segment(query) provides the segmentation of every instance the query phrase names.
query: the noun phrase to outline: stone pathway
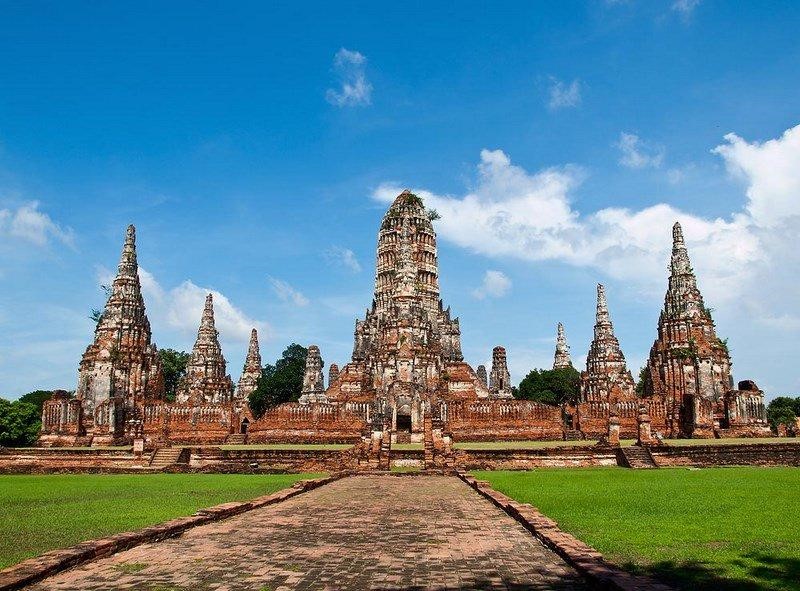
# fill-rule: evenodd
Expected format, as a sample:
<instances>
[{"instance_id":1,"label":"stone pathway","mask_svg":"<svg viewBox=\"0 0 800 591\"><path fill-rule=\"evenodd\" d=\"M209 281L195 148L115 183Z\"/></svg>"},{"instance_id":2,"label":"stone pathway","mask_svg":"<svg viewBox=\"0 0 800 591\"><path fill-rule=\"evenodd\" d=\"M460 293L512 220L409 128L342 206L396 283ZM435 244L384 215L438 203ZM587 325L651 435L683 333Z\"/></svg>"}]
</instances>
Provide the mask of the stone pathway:
<instances>
[{"instance_id":1,"label":"stone pathway","mask_svg":"<svg viewBox=\"0 0 800 591\"><path fill-rule=\"evenodd\" d=\"M343 590L348 589L490 589L494 590L585 589L585 585L574 570L509 517L455 477L433 476L361 476L342 479L284 502L193 529L178 538L145 545L69 570L32 586L36 590L76 590L129 589L155 591L279 591L291 589Z\"/></svg>"}]
</instances>

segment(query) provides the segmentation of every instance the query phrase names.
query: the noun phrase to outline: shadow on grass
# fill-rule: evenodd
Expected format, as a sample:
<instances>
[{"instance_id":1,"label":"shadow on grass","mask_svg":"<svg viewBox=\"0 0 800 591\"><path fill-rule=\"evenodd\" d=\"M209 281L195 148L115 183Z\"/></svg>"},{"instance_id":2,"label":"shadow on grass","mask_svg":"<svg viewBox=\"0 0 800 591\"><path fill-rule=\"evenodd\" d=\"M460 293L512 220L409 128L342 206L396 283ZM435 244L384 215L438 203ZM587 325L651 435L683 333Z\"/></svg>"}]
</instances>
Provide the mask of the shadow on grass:
<instances>
[{"instance_id":1,"label":"shadow on grass","mask_svg":"<svg viewBox=\"0 0 800 591\"><path fill-rule=\"evenodd\" d=\"M800 557L777 557L762 553L748 553L729 563L745 571L747 578L737 578L725 577L719 568L713 568L706 563L698 561L683 562L665 561L653 564L647 567L629 564L624 566L629 571L652 576L679 589L695 591L757 591L770 590L774 591L795 590L800 591Z\"/></svg>"}]
</instances>

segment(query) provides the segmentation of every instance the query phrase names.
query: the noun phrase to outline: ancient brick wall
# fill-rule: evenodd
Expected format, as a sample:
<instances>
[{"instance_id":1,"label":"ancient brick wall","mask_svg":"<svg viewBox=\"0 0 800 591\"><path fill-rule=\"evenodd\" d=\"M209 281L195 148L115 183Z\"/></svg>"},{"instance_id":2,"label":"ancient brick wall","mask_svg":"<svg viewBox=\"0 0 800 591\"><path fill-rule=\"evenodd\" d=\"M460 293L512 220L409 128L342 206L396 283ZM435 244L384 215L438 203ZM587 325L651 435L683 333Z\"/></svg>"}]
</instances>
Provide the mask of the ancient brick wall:
<instances>
[{"instance_id":1,"label":"ancient brick wall","mask_svg":"<svg viewBox=\"0 0 800 591\"><path fill-rule=\"evenodd\" d=\"M205 404L201 405L156 403L144 406L142 415L145 439L148 446L163 445L167 443L182 444L221 444L234 431L238 432L238 417L231 404Z\"/></svg>"},{"instance_id":2,"label":"ancient brick wall","mask_svg":"<svg viewBox=\"0 0 800 591\"><path fill-rule=\"evenodd\" d=\"M635 439L638 434L638 416L639 406L644 404L651 419L651 432L656 433L667 433L667 413L666 404L660 399L641 399L634 401L621 401L615 404L607 402L590 402L580 403L576 409L576 427L589 439L599 438L607 435L609 417L612 406L616 409L619 416L620 426L620 437L624 439Z\"/></svg>"},{"instance_id":3,"label":"ancient brick wall","mask_svg":"<svg viewBox=\"0 0 800 591\"><path fill-rule=\"evenodd\" d=\"M361 434L367 423L363 415L345 405L323 404L302 405L295 403L287 403L268 411L250 426L248 433L248 443L282 442L303 443L354 443L360 441Z\"/></svg>"},{"instance_id":4,"label":"ancient brick wall","mask_svg":"<svg viewBox=\"0 0 800 591\"><path fill-rule=\"evenodd\" d=\"M698 446L659 446L649 448L658 466L689 466L704 467L736 465L781 466L800 466L800 444L796 443L765 443L757 444L706 445Z\"/></svg>"},{"instance_id":5,"label":"ancient brick wall","mask_svg":"<svg viewBox=\"0 0 800 591\"><path fill-rule=\"evenodd\" d=\"M447 430L456 441L527 440L559 440L563 438L563 424L560 407L523 400L505 400L499 399L468 402L452 402L442 405L441 413Z\"/></svg>"},{"instance_id":6,"label":"ancient brick wall","mask_svg":"<svg viewBox=\"0 0 800 591\"><path fill-rule=\"evenodd\" d=\"M218 448L191 448L189 466L193 469L199 469L203 471L222 472L278 471L293 472L333 472L355 468L357 463L350 449L338 450L269 449L226 450Z\"/></svg>"},{"instance_id":7,"label":"ancient brick wall","mask_svg":"<svg viewBox=\"0 0 800 591\"><path fill-rule=\"evenodd\" d=\"M574 446L543 449L468 450L460 449L455 449L455 462L458 467L469 470L526 470L541 467L581 467L617 465L616 454L614 448L609 447Z\"/></svg>"}]
</instances>

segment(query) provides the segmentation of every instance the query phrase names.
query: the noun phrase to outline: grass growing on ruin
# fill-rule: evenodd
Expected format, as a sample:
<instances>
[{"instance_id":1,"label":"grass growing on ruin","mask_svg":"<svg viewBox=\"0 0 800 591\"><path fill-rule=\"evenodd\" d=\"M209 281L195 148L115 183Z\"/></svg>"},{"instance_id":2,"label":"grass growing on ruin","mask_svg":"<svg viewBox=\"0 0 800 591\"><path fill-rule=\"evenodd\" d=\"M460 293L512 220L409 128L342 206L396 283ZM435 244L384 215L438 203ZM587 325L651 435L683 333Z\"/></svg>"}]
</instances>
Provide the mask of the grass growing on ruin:
<instances>
[{"instance_id":1,"label":"grass growing on ruin","mask_svg":"<svg viewBox=\"0 0 800 591\"><path fill-rule=\"evenodd\" d=\"M315 474L246 475L238 474L162 474L140 475L0 475L0 568L47 551L123 531L135 529L192 513L201 508L225 502L248 499L267 494L286 487L301 479L320 476Z\"/></svg>"},{"instance_id":2,"label":"grass growing on ruin","mask_svg":"<svg viewBox=\"0 0 800 591\"><path fill-rule=\"evenodd\" d=\"M471 442L467 441L454 443L454 447L458 449L475 450L494 450L517 449L540 449L560 447L587 446L593 446L597 444L597 440L553 441L523 440L521 441L489 441ZM620 445L632 445L635 440L622 440Z\"/></svg>"},{"instance_id":3,"label":"grass growing on ruin","mask_svg":"<svg viewBox=\"0 0 800 591\"><path fill-rule=\"evenodd\" d=\"M341 450L353 447L353 444L338 444L334 443L330 444L303 444L281 443L274 443L270 444L263 444L223 445L219 445L220 449L227 450Z\"/></svg>"},{"instance_id":4,"label":"grass growing on ruin","mask_svg":"<svg viewBox=\"0 0 800 591\"><path fill-rule=\"evenodd\" d=\"M595 547L614 562L633 571L652 574L683 589L733 591L800 589L800 538L797 534L796 516L800 513L800 468L737 467L701 469L669 468L639 471L618 468L542 469L526 472L476 472L475 477L489 481L498 490L517 500L530 503L558 522L562 528Z\"/></svg>"}]
</instances>

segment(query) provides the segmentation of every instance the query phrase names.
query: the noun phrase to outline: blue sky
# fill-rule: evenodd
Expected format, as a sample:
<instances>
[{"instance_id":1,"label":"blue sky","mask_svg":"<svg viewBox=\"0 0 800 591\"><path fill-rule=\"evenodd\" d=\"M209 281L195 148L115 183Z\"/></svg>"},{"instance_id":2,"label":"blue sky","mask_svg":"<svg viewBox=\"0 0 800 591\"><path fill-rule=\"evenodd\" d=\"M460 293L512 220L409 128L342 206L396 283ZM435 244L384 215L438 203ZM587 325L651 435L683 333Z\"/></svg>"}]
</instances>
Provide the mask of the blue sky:
<instances>
[{"instance_id":1,"label":"blue sky","mask_svg":"<svg viewBox=\"0 0 800 591\"><path fill-rule=\"evenodd\" d=\"M79 357L93 335L89 309L103 307L101 284L115 268L127 223L137 225L145 299L158 346L191 349L206 289L217 292L219 329L233 379L238 379L251 324L260 327L264 360L274 360L290 341L319 344L326 363L349 360L354 322L371 300L377 225L394 191L410 186L438 209L442 297L461 318L465 356L474 365L488 362L493 345L506 345L514 382L531 368L551 365L556 322L564 322L576 365L583 364L591 336L596 282L605 282L617 333L634 374L647 357L663 300L671 225L680 218L703 293L732 349L735 379L754 378L771 396L800 391L795 359L800 331L800 255L796 251L800 221L800 9L795 2L597 0L553 3L460 3L459 11L426 3L294 4L240 3L0 3L0 394L13 398L35 388L74 388Z\"/></svg>"}]
</instances>

